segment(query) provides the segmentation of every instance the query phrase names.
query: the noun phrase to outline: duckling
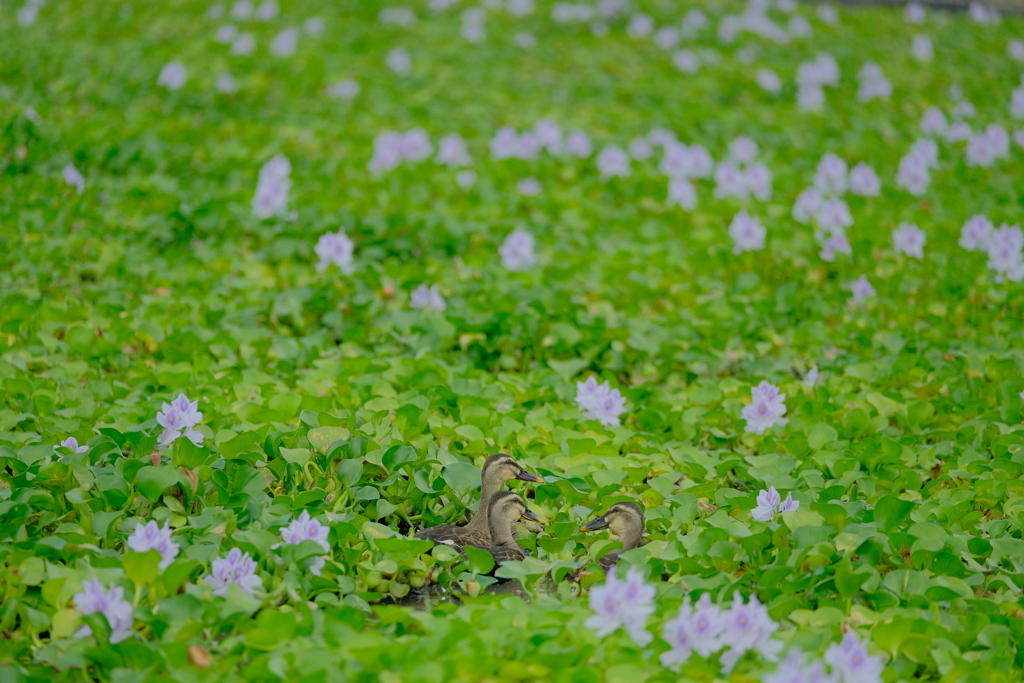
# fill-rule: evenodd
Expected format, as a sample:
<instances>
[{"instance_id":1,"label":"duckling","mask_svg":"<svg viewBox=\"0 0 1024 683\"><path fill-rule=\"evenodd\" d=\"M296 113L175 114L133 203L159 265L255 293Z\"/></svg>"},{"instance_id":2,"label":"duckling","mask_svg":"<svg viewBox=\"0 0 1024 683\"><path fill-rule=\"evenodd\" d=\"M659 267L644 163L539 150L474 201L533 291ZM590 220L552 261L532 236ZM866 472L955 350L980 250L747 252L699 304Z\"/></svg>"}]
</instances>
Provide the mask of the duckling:
<instances>
[{"instance_id":1,"label":"duckling","mask_svg":"<svg viewBox=\"0 0 1024 683\"><path fill-rule=\"evenodd\" d=\"M465 544L486 550L493 556L497 567L508 561L525 559L525 555L512 536L512 526L520 520L527 520L544 524L545 522L529 509L521 497L512 491L498 491L490 498L488 515L490 530L490 542L485 544L470 542Z\"/></svg>"},{"instance_id":2,"label":"duckling","mask_svg":"<svg viewBox=\"0 0 1024 683\"><path fill-rule=\"evenodd\" d=\"M623 543L623 547L609 552L600 558L599 563L607 575L618 561L621 554L636 547L642 539L645 529L645 518L642 508L634 502L620 502L612 506L602 515L581 527L581 530L586 532L607 529Z\"/></svg>"},{"instance_id":3,"label":"duckling","mask_svg":"<svg viewBox=\"0 0 1024 683\"><path fill-rule=\"evenodd\" d=\"M481 495L477 513L468 524L461 526L450 524L444 524L419 530L414 537L449 545L459 549L468 544L480 547L488 545L491 541L490 527L488 523L488 513L490 500L508 480L516 479L543 484L542 478L527 471L508 454L498 453L490 456L485 463L481 472Z\"/></svg>"}]
</instances>

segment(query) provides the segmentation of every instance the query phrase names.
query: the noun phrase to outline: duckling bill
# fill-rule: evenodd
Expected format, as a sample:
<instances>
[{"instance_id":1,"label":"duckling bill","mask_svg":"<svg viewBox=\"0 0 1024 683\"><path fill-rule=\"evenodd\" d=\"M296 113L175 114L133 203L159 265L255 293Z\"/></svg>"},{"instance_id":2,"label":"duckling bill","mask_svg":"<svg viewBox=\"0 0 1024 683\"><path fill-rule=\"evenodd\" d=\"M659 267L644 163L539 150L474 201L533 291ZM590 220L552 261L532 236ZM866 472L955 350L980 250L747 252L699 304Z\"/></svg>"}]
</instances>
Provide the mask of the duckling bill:
<instances>
[{"instance_id":1,"label":"duckling bill","mask_svg":"<svg viewBox=\"0 0 1024 683\"><path fill-rule=\"evenodd\" d=\"M595 519L580 527L582 531L587 532L607 529L622 542L623 547L609 552L600 558L599 563L606 574L610 571L618 561L621 554L638 546L643 536L645 529L645 518L642 508L634 502L621 502L610 507L606 512Z\"/></svg>"},{"instance_id":2,"label":"duckling bill","mask_svg":"<svg viewBox=\"0 0 1024 683\"><path fill-rule=\"evenodd\" d=\"M526 557L512 535L512 527L516 522L523 520L546 524L543 520L530 510L523 499L517 494L511 491L499 491L493 495L489 503L488 517L490 528L490 542L483 544L471 542L465 544L488 551L495 559L495 568L508 561L521 561Z\"/></svg>"}]
</instances>

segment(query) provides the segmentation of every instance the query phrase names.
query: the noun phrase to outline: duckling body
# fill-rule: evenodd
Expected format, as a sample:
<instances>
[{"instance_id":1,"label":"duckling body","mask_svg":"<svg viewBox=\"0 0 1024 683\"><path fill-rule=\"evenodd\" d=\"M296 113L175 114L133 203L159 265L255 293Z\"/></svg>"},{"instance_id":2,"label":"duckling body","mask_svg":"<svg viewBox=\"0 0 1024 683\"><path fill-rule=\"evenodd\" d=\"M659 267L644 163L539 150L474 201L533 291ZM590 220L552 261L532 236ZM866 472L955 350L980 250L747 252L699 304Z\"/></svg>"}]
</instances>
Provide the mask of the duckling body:
<instances>
[{"instance_id":1,"label":"duckling body","mask_svg":"<svg viewBox=\"0 0 1024 683\"><path fill-rule=\"evenodd\" d=\"M623 543L623 547L609 552L602 556L598 562L606 574L612 571L615 565L619 561L621 554L638 546L643 536L645 529L645 520L642 508L634 502L621 502L612 506L602 515L581 527L582 531L592 531L607 529Z\"/></svg>"},{"instance_id":2,"label":"duckling body","mask_svg":"<svg viewBox=\"0 0 1024 683\"><path fill-rule=\"evenodd\" d=\"M514 539L512 533L512 526L520 519L544 523L537 515L530 510L520 496L510 491L499 491L490 499L489 510L490 540L485 544L470 543L466 544L488 551L495 559L495 569L505 562L525 559L525 555Z\"/></svg>"},{"instance_id":3,"label":"duckling body","mask_svg":"<svg viewBox=\"0 0 1024 683\"><path fill-rule=\"evenodd\" d=\"M543 482L543 479L527 471L510 456L502 452L488 457L481 471L481 495L477 513L467 525L444 524L420 530L415 534L415 538L446 544L460 550L466 545L482 547L492 543L488 516L491 499L502 487L508 481L515 479L534 482Z\"/></svg>"}]
</instances>

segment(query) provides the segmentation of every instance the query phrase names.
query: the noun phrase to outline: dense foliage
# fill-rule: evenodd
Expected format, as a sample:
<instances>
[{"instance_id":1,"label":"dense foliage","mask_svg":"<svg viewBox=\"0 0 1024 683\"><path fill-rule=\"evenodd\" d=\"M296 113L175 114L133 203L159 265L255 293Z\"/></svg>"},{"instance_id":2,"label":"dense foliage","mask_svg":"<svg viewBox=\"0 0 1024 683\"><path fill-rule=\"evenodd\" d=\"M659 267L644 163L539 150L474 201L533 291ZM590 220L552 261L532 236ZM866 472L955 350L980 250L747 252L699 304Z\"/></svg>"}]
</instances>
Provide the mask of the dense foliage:
<instances>
[{"instance_id":1,"label":"dense foliage","mask_svg":"<svg viewBox=\"0 0 1024 683\"><path fill-rule=\"evenodd\" d=\"M702 6L707 26L677 2L641 0L614 13L549 2L417 2L406 11L369 2L286 2L261 17L195 0L37 3L0 8L0 111L3 117L0 195L0 680L501 681L597 682L763 680L777 665L751 652L726 675L716 656L689 658L680 672L662 664L662 628L687 596L728 606L735 592L760 599L779 628L773 638L815 660L851 631L885 664L884 681L1011 682L1024 676L1023 285L962 244L961 228L975 214L1013 225L1024 208L1022 147L978 151L970 134L995 123L1012 131L1024 25L1018 17L929 13L923 18L890 8L826 10L784 2ZM490 560L411 539L413 530L472 514L484 458L502 450L545 481L511 485L548 524L519 529L528 557L487 576ZM606 533L584 534L579 525L624 499L643 505L649 543L622 555L657 592L645 647L623 630L597 635L586 595L605 580L594 560L618 545ZM815 229L792 214L826 152L877 170L880 193L849 194L848 249L823 260ZM667 201L664 132L723 161L737 136L753 139L769 187L730 197L724 179L689 175L697 200ZM594 154L541 152L500 159L499 128L532 129L542 118L589 136ZM938 158L919 168L907 161L930 106L968 124L968 138L936 135ZM751 434L741 413L763 379L782 389L787 421ZM625 398L620 425L585 418L576 384L595 376ZM536 263L507 269L498 250L515 228L534 236ZM234 548L253 559L251 590L210 578ZM134 610L117 618L79 597L99 588L119 590ZM128 542L149 521L170 529L177 554ZM880 63L893 95L858 99L866 62ZM800 507L756 520L759 493L772 486ZM731 227L742 209L768 233L744 251ZM163 423L179 393L202 415L177 432ZM445 135L460 134L468 157L441 164L430 153ZM892 240L902 222L924 230L923 259ZM432 142L408 138L396 161L386 132L422 128ZM287 541L303 510L314 520L310 540ZM822 52L834 57L839 77L810 73ZM317 243L341 229L355 250L348 265L343 241ZM632 150L623 171L608 146ZM850 293L862 275L875 291ZM654 155L629 142L647 135ZM905 178L923 167L923 189Z\"/></svg>"}]
</instances>

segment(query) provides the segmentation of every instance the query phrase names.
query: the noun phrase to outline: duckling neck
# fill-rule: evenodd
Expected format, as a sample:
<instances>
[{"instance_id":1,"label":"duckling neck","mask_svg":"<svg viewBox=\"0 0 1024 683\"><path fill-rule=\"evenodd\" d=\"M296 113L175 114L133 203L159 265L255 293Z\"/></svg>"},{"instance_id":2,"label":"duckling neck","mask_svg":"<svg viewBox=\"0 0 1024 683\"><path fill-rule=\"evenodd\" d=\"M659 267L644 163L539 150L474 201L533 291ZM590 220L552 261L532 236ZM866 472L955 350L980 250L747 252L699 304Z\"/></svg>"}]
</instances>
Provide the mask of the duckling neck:
<instances>
[{"instance_id":1,"label":"duckling neck","mask_svg":"<svg viewBox=\"0 0 1024 683\"><path fill-rule=\"evenodd\" d=\"M502 545L515 546L517 545L512 534L512 529L514 522L510 522L499 517L491 520L490 525L489 524L491 540L494 545Z\"/></svg>"},{"instance_id":2,"label":"duckling neck","mask_svg":"<svg viewBox=\"0 0 1024 683\"><path fill-rule=\"evenodd\" d=\"M635 548L639 543L643 535L643 528L640 526L629 526L620 536L620 540L623 544L622 552Z\"/></svg>"},{"instance_id":3,"label":"duckling neck","mask_svg":"<svg viewBox=\"0 0 1024 683\"><path fill-rule=\"evenodd\" d=\"M467 525L472 528L484 530L489 529L488 518L488 508L491 499L496 492L501 489L502 483L497 477L489 476L484 472L482 479L481 494L478 506L477 513Z\"/></svg>"}]
</instances>

